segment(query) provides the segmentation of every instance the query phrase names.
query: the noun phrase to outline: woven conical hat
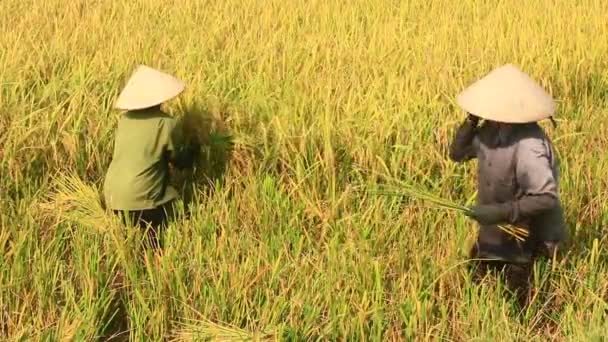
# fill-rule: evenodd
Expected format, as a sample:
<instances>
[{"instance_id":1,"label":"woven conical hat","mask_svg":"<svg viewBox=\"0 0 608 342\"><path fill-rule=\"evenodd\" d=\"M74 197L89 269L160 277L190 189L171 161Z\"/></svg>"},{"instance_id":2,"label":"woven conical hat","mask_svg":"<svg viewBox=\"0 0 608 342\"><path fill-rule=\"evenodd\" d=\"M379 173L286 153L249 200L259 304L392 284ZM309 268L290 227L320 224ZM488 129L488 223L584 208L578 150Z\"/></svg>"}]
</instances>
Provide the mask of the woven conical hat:
<instances>
[{"instance_id":1,"label":"woven conical hat","mask_svg":"<svg viewBox=\"0 0 608 342\"><path fill-rule=\"evenodd\" d=\"M185 86L183 82L170 75L140 64L132 75L116 101L115 108L122 110L137 110L152 107L163 103L177 96L184 90Z\"/></svg>"},{"instance_id":2,"label":"woven conical hat","mask_svg":"<svg viewBox=\"0 0 608 342\"><path fill-rule=\"evenodd\" d=\"M462 109L474 115L484 119L506 123L525 123L539 121L553 116L556 105L551 96L538 84L514 65L508 64L491 71L488 75L474 83L457 96L457 102Z\"/></svg>"}]
</instances>

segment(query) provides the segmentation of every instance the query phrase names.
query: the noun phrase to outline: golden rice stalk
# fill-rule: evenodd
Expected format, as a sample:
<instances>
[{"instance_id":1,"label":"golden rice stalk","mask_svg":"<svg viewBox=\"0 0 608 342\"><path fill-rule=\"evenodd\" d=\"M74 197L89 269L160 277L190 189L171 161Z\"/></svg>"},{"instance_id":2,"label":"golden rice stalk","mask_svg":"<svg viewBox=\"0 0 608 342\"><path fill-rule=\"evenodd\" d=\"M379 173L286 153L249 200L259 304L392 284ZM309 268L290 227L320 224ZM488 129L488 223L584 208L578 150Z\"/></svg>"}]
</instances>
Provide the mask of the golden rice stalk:
<instances>
[{"instance_id":1,"label":"golden rice stalk","mask_svg":"<svg viewBox=\"0 0 608 342\"><path fill-rule=\"evenodd\" d=\"M454 210L462 213L466 215L470 215L470 210L469 208L442 198L412 185L400 184L399 191L388 191L384 190L368 191L368 192L377 194L395 196L408 196L431 204L436 207L449 210ZM522 228L502 225L498 225L499 229L500 229L514 238L519 241L524 241L529 236L529 232Z\"/></svg>"},{"instance_id":2,"label":"golden rice stalk","mask_svg":"<svg viewBox=\"0 0 608 342\"><path fill-rule=\"evenodd\" d=\"M103 230L113 226L114 223L112 217L108 215L102 206L98 191L75 175L59 176L56 177L55 189L51 194L46 202L39 205L43 211L57 218L58 223L66 221L78 224L85 227L90 227Z\"/></svg>"},{"instance_id":3,"label":"golden rice stalk","mask_svg":"<svg viewBox=\"0 0 608 342\"><path fill-rule=\"evenodd\" d=\"M185 341L198 341L202 340L225 341L273 341L277 339L275 334L266 332L262 333L254 333L232 326L221 325L205 319L206 320L193 320L189 323L181 323L182 327L173 334L173 337L170 341L180 342Z\"/></svg>"}]
</instances>

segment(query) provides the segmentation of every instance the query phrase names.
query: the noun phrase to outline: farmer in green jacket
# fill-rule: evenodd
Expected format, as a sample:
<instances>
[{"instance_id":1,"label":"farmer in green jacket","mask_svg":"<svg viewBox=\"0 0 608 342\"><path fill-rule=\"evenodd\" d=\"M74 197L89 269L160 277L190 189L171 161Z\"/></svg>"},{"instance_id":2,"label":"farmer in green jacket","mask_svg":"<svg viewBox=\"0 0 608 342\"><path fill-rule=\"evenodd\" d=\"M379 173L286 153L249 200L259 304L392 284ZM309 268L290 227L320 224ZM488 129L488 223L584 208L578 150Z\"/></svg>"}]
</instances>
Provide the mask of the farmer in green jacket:
<instances>
[{"instance_id":1,"label":"farmer in green jacket","mask_svg":"<svg viewBox=\"0 0 608 342\"><path fill-rule=\"evenodd\" d=\"M161 111L161 104L179 95L184 89L184 84L172 76L145 66L139 66L131 77L117 100L115 108L126 111L120 118L116 132L113 157L104 182L104 194L106 206L127 221L147 229L152 248L160 247L158 233L165 225L171 212L173 202L178 195L175 189L169 184L170 174L170 164L180 169L191 167L199 147L185 144L178 121Z\"/></svg>"},{"instance_id":2,"label":"farmer in green jacket","mask_svg":"<svg viewBox=\"0 0 608 342\"><path fill-rule=\"evenodd\" d=\"M566 228L559 193L559 177L557 156L549 139L537 122L553 116L555 109L554 101L539 85L513 65L506 65L495 70L469 87L458 96L458 103L469 115L459 128L450 147L450 158L457 162L465 162L476 158L478 162L478 193L477 204L471 208L470 216L481 225L478 238L470 253L472 258L479 259L477 270L479 276L492 269L504 270L507 284L517 295L520 303L526 304L533 261L539 258L551 257L566 236ZM509 225L525 229L530 235L522 242L500 229L499 225ZM483 123L479 124L480 119L486 119Z\"/></svg>"}]
</instances>

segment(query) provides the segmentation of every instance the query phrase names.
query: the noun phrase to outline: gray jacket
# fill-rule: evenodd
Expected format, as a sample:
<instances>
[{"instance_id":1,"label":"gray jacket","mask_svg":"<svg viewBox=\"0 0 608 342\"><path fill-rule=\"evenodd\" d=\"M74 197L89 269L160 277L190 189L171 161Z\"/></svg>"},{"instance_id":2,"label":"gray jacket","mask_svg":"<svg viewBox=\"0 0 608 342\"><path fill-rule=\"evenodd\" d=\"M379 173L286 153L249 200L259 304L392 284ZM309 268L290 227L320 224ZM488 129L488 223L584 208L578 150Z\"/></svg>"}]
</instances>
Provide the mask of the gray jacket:
<instances>
[{"instance_id":1,"label":"gray jacket","mask_svg":"<svg viewBox=\"0 0 608 342\"><path fill-rule=\"evenodd\" d=\"M529 229L530 233L527 244L533 244L544 241L559 242L566 238L565 223L559 195L559 164L551 143L541 127L537 123L512 125L498 129L495 125L487 123L477 128L468 120L459 127L450 149L450 158L457 162L464 162L474 158L478 158L478 204L491 204L511 202L514 208L510 220L506 223ZM480 250L484 248L513 251L521 249L520 245L509 237L495 226L483 226L480 231L478 242Z\"/></svg>"}]
</instances>

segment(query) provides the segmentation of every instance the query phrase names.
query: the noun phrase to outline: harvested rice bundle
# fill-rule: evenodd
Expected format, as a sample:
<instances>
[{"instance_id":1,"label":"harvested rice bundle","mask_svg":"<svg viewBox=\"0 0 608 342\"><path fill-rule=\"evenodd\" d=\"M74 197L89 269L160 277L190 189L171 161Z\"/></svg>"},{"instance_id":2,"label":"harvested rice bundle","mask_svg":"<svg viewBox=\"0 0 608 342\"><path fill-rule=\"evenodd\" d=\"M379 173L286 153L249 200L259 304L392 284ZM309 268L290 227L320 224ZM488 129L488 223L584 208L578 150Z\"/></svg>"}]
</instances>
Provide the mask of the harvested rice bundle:
<instances>
[{"instance_id":1,"label":"harvested rice bundle","mask_svg":"<svg viewBox=\"0 0 608 342\"><path fill-rule=\"evenodd\" d=\"M376 194L394 196L405 196L409 197L432 204L432 206L439 208L456 211L464 214L469 217L471 216L471 209L467 207L438 196L416 186L401 183L398 190L394 190L390 189L386 190L373 190L368 192ZM525 229L508 225L497 225L500 229L514 238L519 241L524 241L529 236L529 232Z\"/></svg>"}]
</instances>

